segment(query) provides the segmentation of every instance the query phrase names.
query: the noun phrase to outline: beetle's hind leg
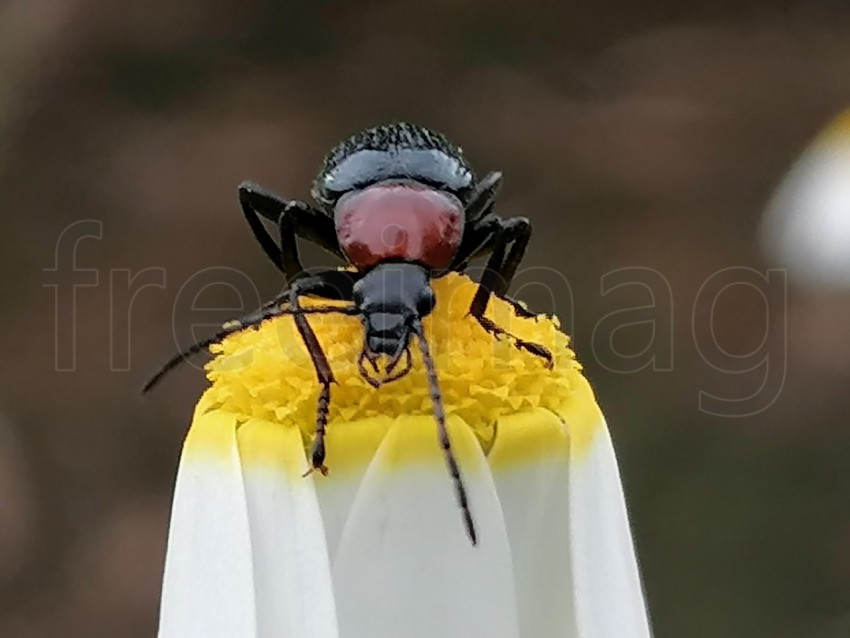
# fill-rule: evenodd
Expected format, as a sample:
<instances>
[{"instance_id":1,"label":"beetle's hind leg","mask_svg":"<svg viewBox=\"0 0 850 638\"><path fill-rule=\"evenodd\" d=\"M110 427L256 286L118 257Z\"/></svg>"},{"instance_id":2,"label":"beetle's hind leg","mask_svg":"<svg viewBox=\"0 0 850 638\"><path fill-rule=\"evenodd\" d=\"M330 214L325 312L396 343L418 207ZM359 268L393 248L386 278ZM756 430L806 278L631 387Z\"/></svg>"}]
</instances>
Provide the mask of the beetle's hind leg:
<instances>
[{"instance_id":1,"label":"beetle's hind leg","mask_svg":"<svg viewBox=\"0 0 850 638\"><path fill-rule=\"evenodd\" d=\"M337 238L333 219L319 210L301 201L283 199L257 185L250 182L244 182L238 187L239 201L246 219L256 239L268 257L285 276L290 283L305 273L300 259L296 237L302 237L344 260ZM278 242L273 238L261 221L261 217L276 222L279 230Z\"/></svg>"},{"instance_id":2,"label":"beetle's hind leg","mask_svg":"<svg viewBox=\"0 0 850 638\"><path fill-rule=\"evenodd\" d=\"M469 311L482 327L496 337L509 337L516 347L544 359L546 367L551 368L553 364L552 353L544 346L518 338L497 325L484 315L491 296L495 295L504 298L526 250L531 234L531 226L529 220L523 217L516 217L502 220L494 216L488 220L494 229L491 236L483 242L492 246L492 250ZM526 316L531 313L514 301L514 306L523 309L518 314Z\"/></svg>"},{"instance_id":3,"label":"beetle's hind leg","mask_svg":"<svg viewBox=\"0 0 850 638\"><path fill-rule=\"evenodd\" d=\"M494 171L489 173L478 182L474 190L468 198L465 210L467 220L475 220L483 217L492 211L493 205L502 183L502 172Z\"/></svg>"}]
</instances>

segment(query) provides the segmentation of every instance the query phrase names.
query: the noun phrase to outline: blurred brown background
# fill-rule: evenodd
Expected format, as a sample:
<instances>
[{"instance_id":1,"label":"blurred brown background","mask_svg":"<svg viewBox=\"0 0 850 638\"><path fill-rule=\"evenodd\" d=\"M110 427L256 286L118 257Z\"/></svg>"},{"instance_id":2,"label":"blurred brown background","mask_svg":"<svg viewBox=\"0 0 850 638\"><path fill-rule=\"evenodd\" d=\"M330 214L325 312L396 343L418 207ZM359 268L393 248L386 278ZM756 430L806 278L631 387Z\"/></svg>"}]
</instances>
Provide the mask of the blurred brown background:
<instances>
[{"instance_id":1,"label":"blurred brown background","mask_svg":"<svg viewBox=\"0 0 850 638\"><path fill-rule=\"evenodd\" d=\"M175 346L278 290L280 278L254 243L236 203L235 186L248 177L290 197L304 197L323 153L340 138L364 126L406 118L443 130L464 147L479 172L500 167L507 174L500 211L529 215L536 224L521 295L545 311L555 298L617 441L657 637L832 638L850 635L850 302L846 296L770 285L763 296L712 275L731 266L767 271L756 242L759 219L773 189L810 138L850 101L850 10L845 3L700 0L605 0L593 3L7 0L0 4L0 231L3 237L0 335L0 637L148 637L154 635L171 488L181 440L204 381L198 369L186 368L143 402L137 392L142 380ZM621 317L632 326L611 330L611 313L654 303L645 286L622 286L603 296L604 274L623 268L658 294L654 306ZM699 392L728 398L755 396L734 418L700 408ZM311 265L328 264L328 257L309 251ZM745 370L770 357L770 369Z\"/></svg>"}]
</instances>

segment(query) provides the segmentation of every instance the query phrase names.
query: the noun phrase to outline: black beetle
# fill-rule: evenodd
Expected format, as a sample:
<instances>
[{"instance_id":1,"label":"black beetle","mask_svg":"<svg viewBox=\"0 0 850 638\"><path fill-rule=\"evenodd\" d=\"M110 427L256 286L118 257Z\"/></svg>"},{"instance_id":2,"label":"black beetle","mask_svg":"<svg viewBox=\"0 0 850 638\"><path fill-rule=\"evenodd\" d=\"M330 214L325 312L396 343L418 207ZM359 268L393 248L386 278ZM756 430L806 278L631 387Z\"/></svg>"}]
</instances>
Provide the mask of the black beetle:
<instances>
[{"instance_id":1,"label":"black beetle","mask_svg":"<svg viewBox=\"0 0 850 638\"><path fill-rule=\"evenodd\" d=\"M426 368L440 442L455 487L467 531L474 545L477 538L458 464L451 449L436 371L420 320L431 312L436 302L429 280L448 272L464 270L472 258L490 255L469 312L485 330L498 337L510 337L515 345L542 358L549 368L553 357L545 347L513 337L483 315L491 295L505 296L531 236L531 225L525 217L499 218L492 210L503 176L493 171L478 181L459 148L437 132L403 122L366 129L339 143L327 156L311 190L317 206L296 200L285 200L248 181L239 186L239 201L249 225L265 253L284 274L289 285L284 292L248 316L228 322L217 333L174 356L143 387L145 394L183 360L234 332L258 325L268 318L291 314L314 364L320 388L310 470L326 473L324 440L333 374L327 359L307 319L307 314L338 313L359 316L364 324L364 344L357 362L362 376L375 387L406 375L411 368L410 340L416 335ZM310 240L353 266L354 270L327 269L313 274L304 273L295 238ZM301 307L299 297L306 295L353 302L350 307ZM278 224L279 242L274 239L261 221L261 217ZM382 354L389 357L384 378L379 378L377 360ZM535 316L513 301L519 315Z\"/></svg>"}]
</instances>

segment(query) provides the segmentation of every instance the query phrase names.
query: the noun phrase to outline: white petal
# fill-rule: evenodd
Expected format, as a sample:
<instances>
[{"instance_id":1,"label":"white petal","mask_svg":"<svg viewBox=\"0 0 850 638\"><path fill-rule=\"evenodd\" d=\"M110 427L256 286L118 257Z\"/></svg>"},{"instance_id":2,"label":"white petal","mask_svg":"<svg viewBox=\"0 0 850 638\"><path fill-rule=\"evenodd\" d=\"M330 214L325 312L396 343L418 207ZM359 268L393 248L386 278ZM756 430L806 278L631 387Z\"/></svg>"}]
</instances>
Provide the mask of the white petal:
<instances>
[{"instance_id":1,"label":"white petal","mask_svg":"<svg viewBox=\"0 0 850 638\"><path fill-rule=\"evenodd\" d=\"M527 638L570 638L579 636L573 601L573 582L570 562L568 485L570 448L568 438L560 420L550 412L543 409L528 413L503 417L499 420L496 439L488 457L506 522L513 558L521 637Z\"/></svg>"},{"instance_id":2,"label":"white petal","mask_svg":"<svg viewBox=\"0 0 850 638\"><path fill-rule=\"evenodd\" d=\"M576 615L580 636L584 638L647 638L650 633L635 553L629 527L623 492L610 435L604 423L594 433L592 440L583 445L571 445L569 496L571 543Z\"/></svg>"},{"instance_id":3,"label":"white petal","mask_svg":"<svg viewBox=\"0 0 850 638\"><path fill-rule=\"evenodd\" d=\"M330 469L328 477L316 478L316 489L320 505L331 564L334 563L343 529L359 487L372 459L390 427L392 420L388 417L373 417L345 423L334 423L329 426L326 441L327 458L326 463Z\"/></svg>"},{"instance_id":4,"label":"white petal","mask_svg":"<svg viewBox=\"0 0 850 638\"><path fill-rule=\"evenodd\" d=\"M218 412L201 414L199 409L185 442L175 489L163 583L159 638L255 638L256 630L252 559L246 500L235 434L235 417Z\"/></svg>"},{"instance_id":5,"label":"white petal","mask_svg":"<svg viewBox=\"0 0 850 638\"><path fill-rule=\"evenodd\" d=\"M337 638L338 634L327 546L313 478L303 478L302 473L308 467L300 430L254 418L239 427L238 440L242 457L253 553L257 622L257 636L261 638Z\"/></svg>"},{"instance_id":6,"label":"white petal","mask_svg":"<svg viewBox=\"0 0 850 638\"><path fill-rule=\"evenodd\" d=\"M364 478L343 532L333 570L341 635L347 638L517 638L518 631L510 552L502 514L489 470L477 441L467 427L457 420L450 423L450 437L463 472L480 543L473 547L465 533L453 489L438 443L435 424L432 417L402 417L392 426Z\"/></svg>"}]
</instances>

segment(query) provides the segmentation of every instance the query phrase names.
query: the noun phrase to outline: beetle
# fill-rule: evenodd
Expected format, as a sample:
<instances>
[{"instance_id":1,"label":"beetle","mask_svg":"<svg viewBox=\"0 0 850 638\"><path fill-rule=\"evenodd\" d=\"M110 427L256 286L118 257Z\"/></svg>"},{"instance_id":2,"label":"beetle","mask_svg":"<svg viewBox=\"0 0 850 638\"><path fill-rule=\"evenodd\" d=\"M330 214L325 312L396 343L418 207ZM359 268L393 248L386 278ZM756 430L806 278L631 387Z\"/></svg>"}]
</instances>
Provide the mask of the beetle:
<instances>
[{"instance_id":1,"label":"beetle","mask_svg":"<svg viewBox=\"0 0 850 638\"><path fill-rule=\"evenodd\" d=\"M262 250L285 277L288 285L282 293L248 316L225 323L219 331L172 357L144 386L143 394L152 389L167 373L190 356L233 333L257 325L269 318L290 314L309 353L320 385L310 470L326 474L324 443L332 385L335 381L331 367L306 317L313 313L338 313L361 317L365 339L357 362L360 373L374 388L404 376L412 369L411 340L416 337L426 370L439 439L471 542L475 545L477 536L459 467L451 447L436 370L421 324L437 303L429 281L452 271L463 271L474 257L489 256L468 314L496 338L509 337L515 346L540 357L549 368L554 358L545 347L516 338L483 315L492 294L507 299L521 316L532 317L536 315L505 296L532 234L527 217L502 218L494 213L495 199L502 182L502 173L493 171L478 180L460 149L440 133L405 122L368 128L342 141L328 153L310 191L316 204L284 199L253 183L244 181L237 189L243 214ZM329 269L310 274L304 271L296 241L299 237L320 246L350 265L352 270ZM306 295L351 302L351 306L301 307L300 298ZM276 223L279 239L273 239L262 219ZM384 378L378 376L378 358L388 357Z\"/></svg>"}]
</instances>

